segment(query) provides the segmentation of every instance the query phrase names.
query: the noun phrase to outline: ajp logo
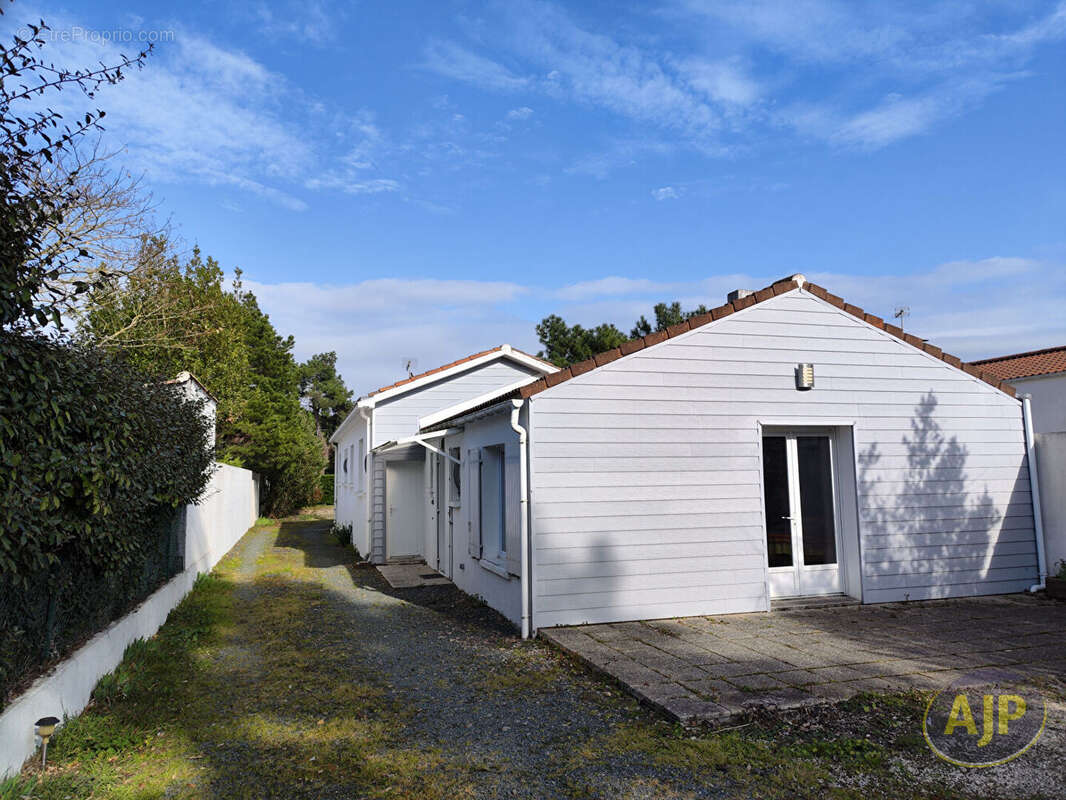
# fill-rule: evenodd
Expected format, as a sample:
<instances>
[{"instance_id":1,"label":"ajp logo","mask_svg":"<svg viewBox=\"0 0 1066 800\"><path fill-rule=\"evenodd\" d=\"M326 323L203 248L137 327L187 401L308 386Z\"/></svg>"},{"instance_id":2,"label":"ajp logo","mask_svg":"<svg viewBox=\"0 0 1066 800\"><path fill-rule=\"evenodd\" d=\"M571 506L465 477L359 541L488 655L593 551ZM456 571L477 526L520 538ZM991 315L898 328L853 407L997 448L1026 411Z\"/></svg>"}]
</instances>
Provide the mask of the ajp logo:
<instances>
[{"instance_id":1,"label":"ajp logo","mask_svg":"<svg viewBox=\"0 0 1066 800\"><path fill-rule=\"evenodd\" d=\"M936 695L927 706L923 721L923 735L936 756L957 766L972 767L994 766L1010 761L1026 752L1040 737L1045 727L1047 710L1046 701L1038 690L1022 681L1005 680L1003 675L972 673Z\"/></svg>"}]
</instances>

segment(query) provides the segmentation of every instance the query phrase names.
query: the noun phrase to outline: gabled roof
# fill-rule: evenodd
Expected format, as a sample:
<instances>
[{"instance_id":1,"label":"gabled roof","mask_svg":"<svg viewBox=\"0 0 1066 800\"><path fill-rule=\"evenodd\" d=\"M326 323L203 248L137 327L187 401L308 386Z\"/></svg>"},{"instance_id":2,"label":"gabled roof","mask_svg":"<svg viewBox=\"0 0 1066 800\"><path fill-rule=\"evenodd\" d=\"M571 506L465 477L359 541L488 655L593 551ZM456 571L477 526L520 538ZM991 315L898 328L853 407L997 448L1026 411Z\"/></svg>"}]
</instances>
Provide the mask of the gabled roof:
<instances>
[{"instance_id":1,"label":"gabled roof","mask_svg":"<svg viewBox=\"0 0 1066 800\"><path fill-rule=\"evenodd\" d=\"M503 344L449 363L380 388L358 398L352 411L342 422L330 437L330 441L336 443L351 421L360 415L360 409L372 409L377 402L396 397L430 384L501 359L508 359L524 365L544 375L557 371L558 367L545 360L514 348L508 344ZM535 376L529 376L527 382L535 380ZM511 384L510 389L514 388L516 384Z\"/></svg>"},{"instance_id":2,"label":"gabled roof","mask_svg":"<svg viewBox=\"0 0 1066 800\"><path fill-rule=\"evenodd\" d=\"M179 385L191 382L200 388L205 395L217 404L217 398L208 390L206 386L189 371L181 371L172 379L163 381L163 385Z\"/></svg>"},{"instance_id":3,"label":"gabled roof","mask_svg":"<svg viewBox=\"0 0 1066 800\"><path fill-rule=\"evenodd\" d=\"M570 379L664 341L790 291L802 289L867 323L888 333L906 343L935 357L956 368L964 371L1013 397L1016 390L990 370L962 362L958 357L945 353L938 347L849 303L820 286L808 282L801 273L778 281L767 287L673 326L627 342L618 347L548 375L519 389L516 396L527 398Z\"/></svg>"},{"instance_id":4,"label":"gabled roof","mask_svg":"<svg viewBox=\"0 0 1066 800\"><path fill-rule=\"evenodd\" d=\"M1066 345L970 362L975 366L993 374L1004 380L1008 380L1066 372Z\"/></svg>"},{"instance_id":5,"label":"gabled roof","mask_svg":"<svg viewBox=\"0 0 1066 800\"><path fill-rule=\"evenodd\" d=\"M544 360L504 344L467 356L463 358L424 372L401 380L368 393L365 397L371 397L421 380L497 353L502 357L506 356L511 357L545 373L556 371L556 366Z\"/></svg>"}]
</instances>

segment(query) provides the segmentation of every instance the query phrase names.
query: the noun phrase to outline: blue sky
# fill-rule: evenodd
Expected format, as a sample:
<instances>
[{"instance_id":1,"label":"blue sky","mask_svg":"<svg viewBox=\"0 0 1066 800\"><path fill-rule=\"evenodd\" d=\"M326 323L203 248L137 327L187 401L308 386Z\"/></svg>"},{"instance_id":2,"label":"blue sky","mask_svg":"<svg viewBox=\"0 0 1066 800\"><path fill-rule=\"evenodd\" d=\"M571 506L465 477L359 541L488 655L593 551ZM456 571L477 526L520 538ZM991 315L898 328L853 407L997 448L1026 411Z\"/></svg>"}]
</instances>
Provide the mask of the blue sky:
<instances>
[{"instance_id":1,"label":"blue sky","mask_svg":"<svg viewBox=\"0 0 1066 800\"><path fill-rule=\"evenodd\" d=\"M659 3L246 3L140 7L126 2L26 3L5 7L5 26L42 16L63 36L53 51L84 61L132 48L113 39L142 34L162 39L144 70L97 97L108 113L106 139L151 189L187 245L198 244L228 269L240 267L281 331L296 335L298 356L336 349L347 382L360 393L397 378L404 358L424 369L504 341L535 351L534 323L549 312L586 325L610 319L625 330L658 299L717 305L732 287L755 288L798 270L878 315L908 304L907 327L968 359L1066 342L1066 4L1053 2L843 3L826 0L732 2L669 0Z\"/></svg>"}]
</instances>

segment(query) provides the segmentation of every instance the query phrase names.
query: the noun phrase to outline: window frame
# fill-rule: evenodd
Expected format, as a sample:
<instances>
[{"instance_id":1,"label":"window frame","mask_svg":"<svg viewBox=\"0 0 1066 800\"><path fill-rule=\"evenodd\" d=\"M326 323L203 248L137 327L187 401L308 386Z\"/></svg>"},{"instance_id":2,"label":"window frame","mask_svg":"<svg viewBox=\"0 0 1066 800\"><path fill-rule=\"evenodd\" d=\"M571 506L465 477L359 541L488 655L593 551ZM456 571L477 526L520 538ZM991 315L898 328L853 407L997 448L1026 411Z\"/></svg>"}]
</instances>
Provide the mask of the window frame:
<instances>
[{"instance_id":1,"label":"window frame","mask_svg":"<svg viewBox=\"0 0 1066 800\"><path fill-rule=\"evenodd\" d=\"M358 460L356 464L356 487L357 491L361 492L365 490L365 439L360 437L358 441ZM353 447L353 455L354 453L354 445Z\"/></svg>"},{"instance_id":2,"label":"window frame","mask_svg":"<svg viewBox=\"0 0 1066 800\"><path fill-rule=\"evenodd\" d=\"M482 564L492 571L506 576L507 553L506 548L506 519L507 515L506 502L506 451L504 443L480 446L479 484L478 489L480 547ZM487 513L492 507L486 508L486 467L493 470L498 483L493 492L496 505L495 513ZM498 526L494 531L493 525Z\"/></svg>"}]
</instances>

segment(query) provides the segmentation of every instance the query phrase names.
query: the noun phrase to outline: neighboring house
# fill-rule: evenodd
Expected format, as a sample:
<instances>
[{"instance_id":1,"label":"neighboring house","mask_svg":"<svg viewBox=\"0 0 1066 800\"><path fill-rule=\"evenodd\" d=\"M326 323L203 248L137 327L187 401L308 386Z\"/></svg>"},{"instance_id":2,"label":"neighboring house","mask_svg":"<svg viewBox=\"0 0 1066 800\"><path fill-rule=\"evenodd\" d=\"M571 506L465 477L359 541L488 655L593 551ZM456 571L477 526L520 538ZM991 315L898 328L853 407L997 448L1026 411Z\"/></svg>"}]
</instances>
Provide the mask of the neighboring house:
<instances>
[{"instance_id":1,"label":"neighboring house","mask_svg":"<svg viewBox=\"0 0 1066 800\"><path fill-rule=\"evenodd\" d=\"M419 418L442 409L460 410L472 401L477 403L484 394L514 389L555 371L556 366L504 344L387 386L359 398L354 409L329 439L336 449L335 484L336 521L353 527L353 544L363 556L378 564L394 559L420 558L448 574L435 532L438 514L429 494L441 475L429 472L427 455L442 436L419 436Z\"/></svg>"},{"instance_id":2,"label":"neighboring house","mask_svg":"<svg viewBox=\"0 0 1066 800\"><path fill-rule=\"evenodd\" d=\"M197 378L187 371L182 371L173 379L164 382L168 385L171 385L178 389L188 400L202 400L204 404L203 415L209 422L209 447L215 447L215 430L217 414L217 400Z\"/></svg>"},{"instance_id":3,"label":"neighboring house","mask_svg":"<svg viewBox=\"0 0 1066 800\"><path fill-rule=\"evenodd\" d=\"M1066 432L1066 346L1060 346L972 362L974 366L992 373L1013 386L1020 393L1029 394L1031 398L1033 425L1036 433Z\"/></svg>"},{"instance_id":4,"label":"neighboring house","mask_svg":"<svg viewBox=\"0 0 1066 800\"><path fill-rule=\"evenodd\" d=\"M480 596L528 633L544 626L770 610L772 598L840 594L867 603L1016 592L1031 588L1045 569L1036 539L1023 408L1010 385L796 276L754 293L733 292L729 303L699 317L634 341L514 390L502 391L459 413L426 415L422 433L439 436L439 452L460 459L458 466L433 453L429 470L446 472L441 502L459 507L452 524L443 529L441 550L453 553L447 571L461 588Z\"/></svg>"}]
</instances>

